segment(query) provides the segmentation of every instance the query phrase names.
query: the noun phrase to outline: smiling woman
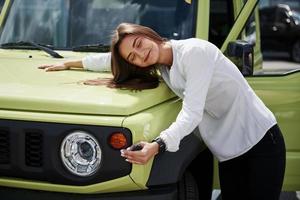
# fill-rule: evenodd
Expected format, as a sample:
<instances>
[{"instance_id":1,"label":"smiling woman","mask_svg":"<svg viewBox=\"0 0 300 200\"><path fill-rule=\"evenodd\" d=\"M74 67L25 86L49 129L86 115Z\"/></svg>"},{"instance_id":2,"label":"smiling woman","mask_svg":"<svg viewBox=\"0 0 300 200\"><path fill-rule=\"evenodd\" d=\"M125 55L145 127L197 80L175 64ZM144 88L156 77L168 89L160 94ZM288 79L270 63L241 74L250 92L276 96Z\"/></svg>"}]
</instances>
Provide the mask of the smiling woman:
<instances>
[{"instance_id":1,"label":"smiling woman","mask_svg":"<svg viewBox=\"0 0 300 200\"><path fill-rule=\"evenodd\" d=\"M111 44L112 64L112 72L114 76L114 82L120 86L135 89L144 89L157 87L158 83L157 68L158 65L162 65L171 66L172 62L171 60L172 56L171 46L168 41L160 36L153 30L149 28L135 24L121 23L116 29L113 35Z\"/></svg>"},{"instance_id":2,"label":"smiling woman","mask_svg":"<svg viewBox=\"0 0 300 200\"><path fill-rule=\"evenodd\" d=\"M150 28L136 24L121 23L113 33L111 45L111 55L97 55L97 59L87 57L82 60L81 66L87 69L102 69L102 66L111 64L111 68L113 76L112 83L115 87L134 89L150 89L158 86L158 76L156 68L160 70L161 76L169 87L183 100L181 109L174 122L166 129L160 132L159 136L151 141L139 141L141 148L135 151L130 147L121 150L121 155L128 162L135 164L145 164L157 154L166 151L175 152L179 150L181 140L190 134L198 127L201 137L207 146L219 161L219 174L222 193L222 199L238 199L236 195L245 194L244 188L252 188L251 192L246 191L250 199L278 199L282 185L285 167L285 143L275 117L254 92L235 65L214 45L207 41L195 38L183 40L166 40ZM102 62L111 58L111 62Z\"/></svg>"}]
</instances>

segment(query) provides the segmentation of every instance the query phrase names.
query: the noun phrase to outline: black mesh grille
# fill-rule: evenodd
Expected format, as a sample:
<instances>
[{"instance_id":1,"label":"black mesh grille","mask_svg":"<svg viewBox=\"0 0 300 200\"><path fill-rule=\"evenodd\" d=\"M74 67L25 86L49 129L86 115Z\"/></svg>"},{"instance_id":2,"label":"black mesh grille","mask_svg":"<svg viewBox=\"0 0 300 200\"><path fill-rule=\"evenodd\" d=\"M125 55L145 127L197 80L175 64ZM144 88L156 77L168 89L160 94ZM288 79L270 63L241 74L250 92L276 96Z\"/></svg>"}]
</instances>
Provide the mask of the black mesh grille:
<instances>
[{"instance_id":1,"label":"black mesh grille","mask_svg":"<svg viewBox=\"0 0 300 200\"><path fill-rule=\"evenodd\" d=\"M131 171L131 165L123 159L118 151L110 147L107 143L112 133L121 132L125 134L128 141L128 146L131 145L132 138L130 130L122 127L115 127L75 124L54 123L44 122L36 122L16 120L0 119L0 177L15 178L42 181L53 183L73 185L86 185L103 182L128 175ZM103 154L101 162L102 162L100 169L94 175L87 177L79 177L74 175L64 167L60 155L60 146L65 136L77 130L82 130L88 132L96 138L100 144Z\"/></svg>"},{"instance_id":2,"label":"black mesh grille","mask_svg":"<svg viewBox=\"0 0 300 200\"><path fill-rule=\"evenodd\" d=\"M28 131L24 134L26 135L25 142L25 162L27 166L34 167L42 167L43 165L43 153L42 149L43 145L43 140L42 135L40 132L34 131Z\"/></svg>"},{"instance_id":3,"label":"black mesh grille","mask_svg":"<svg viewBox=\"0 0 300 200\"><path fill-rule=\"evenodd\" d=\"M0 128L0 164L9 164L10 162L10 146L9 131L8 129Z\"/></svg>"}]
</instances>

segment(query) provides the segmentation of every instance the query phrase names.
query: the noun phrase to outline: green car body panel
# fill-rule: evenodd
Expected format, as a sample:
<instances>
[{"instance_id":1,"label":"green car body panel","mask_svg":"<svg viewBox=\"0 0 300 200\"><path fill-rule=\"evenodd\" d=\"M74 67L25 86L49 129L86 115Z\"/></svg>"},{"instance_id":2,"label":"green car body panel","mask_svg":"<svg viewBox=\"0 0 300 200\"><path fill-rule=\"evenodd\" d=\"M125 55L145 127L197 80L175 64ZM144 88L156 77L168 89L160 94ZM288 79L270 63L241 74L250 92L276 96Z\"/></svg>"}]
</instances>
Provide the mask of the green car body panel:
<instances>
[{"instance_id":1,"label":"green car body panel","mask_svg":"<svg viewBox=\"0 0 300 200\"><path fill-rule=\"evenodd\" d=\"M256 77L252 77L247 79L249 83L256 93L263 101L267 106L274 114L279 124L285 139L287 154L286 153L287 159L284 186L284 190L299 190L300 186L300 148L299 144L300 138L299 139L300 105L300 72L296 73L293 73L282 76Z\"/></svg>"},{"instance_id":2,"label":"green car body panel","mask_svg":"<svg viewBox=\"0 0 300 200\"><path fill-rule=\"evenodd\" d=\"M174 121L181 107L181 101L161 82L159 88L141 91L132 91L116 89L112 89L102 86L97 87L85 85L81 82L88 79L112 77L110 73L87 72L82 70L72 70L46 73L36 67L42 64L62 62L62 61L82 58L87 54L69 51L57 51L65 59L56 59L52 58L44 52L36 50L14 50L0 49L0 119L20 120L37 122L94 125L101 126L124 127L131 131L133 143L143 140L150 141ZM256 75L246 78L257 94L276 116L285 138L287 150L287 164L284 185L284 190L300 190L300 86L300 71L283 75ZM147 183L154 160L150 160L146 165L133 165L129 175L104 182L81 186L69 185L6 177L0 177L0 186L69 193L79 193L83 194L96 193L108 193L139 190L147 190ZM225 51L229 42L237 40L243 33L244 26L251 13L254 11L256 26L256 44L254 48L254 70L262 70L262 55L260 49L260 37L258 16L257 1L248 0L246 4L242 0L238 1L233 0L235 21L220 50ZM196 38L209 39L210 0L198 0L195 33ZM11 1L6 0L0 15L0 26L2 26ZM216 169L214 186L218 187L218 177ZM217 167L217 162L215 162L215 170Z\"/></svg>"},{"instance_id":3,"label":"green car body panel","mask_svg":"<svg viewBox=\"0 0 300 200\"><path fill-rule=\"evenodd\" d=\"M1 85L1 109L12 109L32 111L57 112L68 113L93 114L106 115L130 115L165 101L174 96L164 84L156 89L133 93L129 93L124 90L111 89L107 87L91 87L80 83L81 80L94 79L98 77L107 78L111 77L110 73L98 75L100 73L86 73L82 70L74 71L69 71L46 73L36 67L45 63L58 62L54 60L44 59L42 54L40 56L33 51L26 51L14 50L15 52L11 51L9 56L0 51L1 62L0 66L2 70L0 83ZM27 57L31 55L33 59Z\"/></svg>"},{"instance_id":4,"label":"green car body panel","mask_svg":"<svg viewBox=\"0 0 300 200\"><path fill-rule=\"evenodd\" d=\"M177 98L167 87L163 82L157 89L138 91L131 91L112 89L105 87L93 87L82 84L79 80L93 79L99 77L111 77L111 73L102 73L86 72L82 70L65 71L45 73L44 71L37 68L40 64L52 62L57 62L57 60L49 59L42 53L38 51L30 51L16 50L12 51L0 50L0 56L1 62L0 67L1 71L0 78L0 101L1 103L0 118L4 119L64 123L97 125L106 126L127 127L132 131L134 142L143 140L150 141L169 125L175 118L180 109L181 105ZM117 192L144 189L151 169L152 161L143 166L134 165L131 174L127 177L93 185L85 186L71 186L51 184L29 181L12 180L6 178L0 179L0 185L10 186L51 191L64 192L93 193L100 192ZM159 123L163 117L165 123ZM25 57L29 55L33 58ZM72 59L77 58L73 55ZM65 55L62 51L61 54Z\"/></svg>"}]
</instances>

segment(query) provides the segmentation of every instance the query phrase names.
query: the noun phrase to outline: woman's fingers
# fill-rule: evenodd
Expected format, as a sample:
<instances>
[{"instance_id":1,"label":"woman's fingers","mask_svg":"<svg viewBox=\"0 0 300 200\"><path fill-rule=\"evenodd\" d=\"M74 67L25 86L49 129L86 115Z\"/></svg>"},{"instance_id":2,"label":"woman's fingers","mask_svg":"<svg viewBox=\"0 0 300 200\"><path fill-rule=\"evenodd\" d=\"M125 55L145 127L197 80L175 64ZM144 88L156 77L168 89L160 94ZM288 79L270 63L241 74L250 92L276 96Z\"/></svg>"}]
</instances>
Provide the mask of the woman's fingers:
<instances>
[{"instance_id":1,"label":"woman's fingers","mask_svg":"<svg viewBox=\"0 0 300 200\"><path fill-rule=\"evenodd\" d=\"M42 69L44 69L49 67L53 65L42 65L37 68Z\"/></svg>"},{"instance_id":2,"label":"woman's fingers","mask_svg":"<svg viewBox=\"0 0 300 200\"><path fill-rule=\"evenodd\" d=\"M51 71L55 71L66 70L69 68L67 67L63 64L45 64L47 65L42 65L37 68L41 69L45 69L46 72Z\"/></svg>"},{"instance_id":3,"label":"woman's fingers","mask_svg":"<svg viewBox=\"0 0 300 200\"><path fill-rule=\"evenodd\" d=\"M51 71L57 71L64 70L62 67L58 66L52 66L45 69L46 72Z\"/></svg>"},{"instance_id":4,"label":"woman's fingers","mask_svg":"<svg viewBox=\"0 0 300 200\"><path fill-rule=\"evenodd\" d=\"M142 148L141 150L133 151L129 148L121 150L121 156L125 158L127 159L125 160L134 164L146 164L153 156L157 154L158 150L158 145L155 143L141 142L138 144L142 146Z\"/></svg>"}]
</instances>

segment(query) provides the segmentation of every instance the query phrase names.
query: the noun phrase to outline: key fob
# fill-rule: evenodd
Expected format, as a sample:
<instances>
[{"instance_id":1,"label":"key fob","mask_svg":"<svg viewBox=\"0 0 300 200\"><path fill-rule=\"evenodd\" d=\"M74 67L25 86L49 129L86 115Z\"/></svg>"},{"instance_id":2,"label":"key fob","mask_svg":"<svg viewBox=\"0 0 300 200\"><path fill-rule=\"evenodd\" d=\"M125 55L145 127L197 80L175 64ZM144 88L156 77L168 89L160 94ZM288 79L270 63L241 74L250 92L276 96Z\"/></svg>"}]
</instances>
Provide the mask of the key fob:
<instances>
[{"instance_id":1,"label":"key fob","mask_svg":"<svg viewBox=\"0 0 300 200\"><path fill-rule=\"evenodd\" d=\"M143 149L143 146L140 144L133 144L130 148L131 151L138 151Z\"/></svg>"}]
</instances>

